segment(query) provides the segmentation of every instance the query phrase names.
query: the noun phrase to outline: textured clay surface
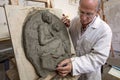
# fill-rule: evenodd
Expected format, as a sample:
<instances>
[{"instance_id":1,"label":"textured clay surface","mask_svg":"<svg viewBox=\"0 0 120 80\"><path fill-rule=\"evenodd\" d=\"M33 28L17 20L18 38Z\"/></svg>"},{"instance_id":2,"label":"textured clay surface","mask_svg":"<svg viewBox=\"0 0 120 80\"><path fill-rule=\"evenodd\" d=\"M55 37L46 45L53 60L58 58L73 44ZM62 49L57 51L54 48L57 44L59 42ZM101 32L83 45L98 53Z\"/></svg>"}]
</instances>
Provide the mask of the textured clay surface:
<instances>
[{"instance_id":1,"label":"textured clay surface","mask_svg":"<svg viewBox=\"0 0 120 80\"><path fill-rule=\"evenodd\" d=\"M22 34L23 40L23 46L27 59L31 62L35 69L37 74L41 77L45 77L51 72L55 72L56 67L59 62L67 58L69 58L71 57L70 52L71 54L71 48L69 39L68 34L66 28L66 27L59 18L55 16L55 15L51 13L47 10L41 10L39 11L34 11L30 13L29 14L26 19L23 26L23 36ZM58 80L57 78L56 80Z\"/></svg>"}]
</instances>

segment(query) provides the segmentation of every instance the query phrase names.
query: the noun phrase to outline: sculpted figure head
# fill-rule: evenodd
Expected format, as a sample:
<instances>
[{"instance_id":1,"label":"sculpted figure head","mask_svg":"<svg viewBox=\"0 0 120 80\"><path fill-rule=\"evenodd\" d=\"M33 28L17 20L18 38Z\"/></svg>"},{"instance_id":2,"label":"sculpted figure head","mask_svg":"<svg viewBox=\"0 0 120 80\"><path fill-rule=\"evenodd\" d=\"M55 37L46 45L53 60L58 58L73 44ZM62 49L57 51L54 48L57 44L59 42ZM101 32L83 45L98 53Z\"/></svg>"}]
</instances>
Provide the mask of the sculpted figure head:
<instances>
[{"instance_id":1,"label":"sculpted figure head","mask_svg":"<svg viewBox=\"0 0 120 80\"><path fill-rule=\"evenodd\" d=\"M42 20L47 23L49 24L52 23L52 15L47 12L49 11L44 11L41 16L42 16Z\"/></svg>"}]
</instances>

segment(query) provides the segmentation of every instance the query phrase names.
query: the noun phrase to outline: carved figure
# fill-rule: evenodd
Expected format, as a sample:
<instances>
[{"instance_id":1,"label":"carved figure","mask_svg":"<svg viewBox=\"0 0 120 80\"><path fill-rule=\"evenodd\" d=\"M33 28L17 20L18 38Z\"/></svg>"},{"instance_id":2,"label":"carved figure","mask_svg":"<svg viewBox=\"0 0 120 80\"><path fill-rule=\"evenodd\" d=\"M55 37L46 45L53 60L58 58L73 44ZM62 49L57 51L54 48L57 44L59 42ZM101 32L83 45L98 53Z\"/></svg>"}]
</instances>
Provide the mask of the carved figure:
<instances>
[{"instance_id":1,"label":"carved figure","mask_svg":"<svg viewBox=\"0 0 120 80\"><path fill-rule=\"evenodd\" d=\"M40 77L45 78L49 73L54 72L55 72L56 68L58 63L67 58L70 58L71 56L71 48L69 39L67 31L65 26L60 19L51 13L47 10L41 10L39 11L35 11L29 14L29 16L27 17L23 26L23 47L27 58L31 63L34 67L36 71L36 72ZM54 79L53 79L51 80L56 80Z\"/></svg>"}]
</instances>

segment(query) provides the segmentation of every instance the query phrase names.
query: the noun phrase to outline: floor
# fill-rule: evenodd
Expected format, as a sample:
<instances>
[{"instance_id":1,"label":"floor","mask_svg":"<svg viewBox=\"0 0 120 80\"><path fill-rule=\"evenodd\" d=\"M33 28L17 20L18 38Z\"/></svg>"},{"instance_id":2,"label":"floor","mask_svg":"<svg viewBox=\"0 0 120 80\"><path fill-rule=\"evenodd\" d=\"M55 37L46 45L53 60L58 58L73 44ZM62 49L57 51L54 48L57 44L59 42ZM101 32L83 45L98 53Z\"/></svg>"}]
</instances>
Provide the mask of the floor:
<instances>
[{"instance_id":1,"label":"floor","mask_svg":"<svg viewBox=\"0 0 120 80\"><path fill-rule=\"evenodd\" d=\"M5 74L4 63L0 63L0 78L1 80L5 80Z\"/></svg>"},{"instance_id":2,"label":"floor","mask_svg":"<svg viewBox=\"0 0 120 80\"><path fill-rule=\"evenodd\" d=\"M109 74L108 74L108 72L110 70L111 67L108 64L110 64L110 65L117 65L120 66L119 62L120 62L120 56L118 56L118 54L120 54L120 53L117 53L117 55L115 55L114 60L113 57L110 56L107 62L107 64L106 65L105 64L103 68L102 80L120 80L120 79L117 78ZM6 71L5 71L5 63L0 63L0 80L8 80L6 76ZM15 72L16 75L16 71L15 70L12 71L12 75ZM13 80L16 80L16 79L13 79ZM17 80L19 80L18 78ZM116 56L117 56L117 57ZM17 76L16 76L17 77Z\"/></svg>"},{"instance_id":3,"label":"floor","mask_svg":"<svg viewBox=\"0 0 120 80\"><path fill-rule=\"evenodd\" d=\"M13 53L11 40L6 40L4 41L0 41L0 80L8 80L7 75L6 77L6 72L9 68L9 60L7 60L14 56Z\"/></svg>"},{"instance_id":4,"label":"floor","mask_svg":"<svg viewBox=\"0 0 120 80\"><path fill-rule=\"evenodd\" d=\"M102 74L103 78L102 76L103 79L101 80L120 80L120 79L117 78L109 74L108 75L108 71L109 71L111 67L108 65L120 66L120 52L118 51L114 51L114 56L113 58L111 53L109 57L106 65L104 65L103 70L103 76Z\"/></svg>"}]
</instances>

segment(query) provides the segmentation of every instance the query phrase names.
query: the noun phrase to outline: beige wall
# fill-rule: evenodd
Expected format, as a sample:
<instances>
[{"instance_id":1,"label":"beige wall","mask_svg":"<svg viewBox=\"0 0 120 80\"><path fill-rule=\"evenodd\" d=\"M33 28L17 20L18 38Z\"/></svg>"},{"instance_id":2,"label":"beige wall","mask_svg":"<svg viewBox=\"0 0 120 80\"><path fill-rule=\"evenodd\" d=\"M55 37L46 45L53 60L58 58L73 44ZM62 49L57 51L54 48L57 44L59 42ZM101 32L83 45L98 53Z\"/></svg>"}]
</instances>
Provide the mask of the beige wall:
<instances>
[{"instance_id":1,"label":"beige wall","mask_svg":"<svg viewBox=\"0 0 120 80\"><path fill-rule=\"evenodd\" d=\"M105 13L107 21L107 22L110 26L112 30L113 34L112 44L115 51L119 51L120 53L120 14L119 16L120 12L120 0L111 0L105 3Z\"/></svg>"},{"instance_id":2,"label":"beige wall","mask_svg":"<svg viewBox=\"0 0 120 80\"><path fill-rule=\"evenodd\" d=\"M54 0L54 7L57 8L62 9L63 13L69 16L71 20L75 15L76 17L78 10L78 1L76 4L72 4L71 5L70 0Z\"/></svg>"},{"instance_id":3,"label":"beige wall","mask_svg":"<svg viewBox=\"0 0 120 80\"><path fill-rule=\"evenodd\" d=\"M51 0L53 3L53 7L55 8L62 9L63 13L69 16L70 20L71 19L75 16L77 15L78 5L78 1L80 0L74 0L76 1L75 5L74 2L70 3L70 1L75 1L73 0ZM33 3L29 1L30 2L27 1L26 3L26 0L19 0L19 5L31 6L32 5L37 6L41 6L42 5L43 7L43 4L38 3L40 2L34 3L36 2Z\"/></svg>"}]
</instances>

